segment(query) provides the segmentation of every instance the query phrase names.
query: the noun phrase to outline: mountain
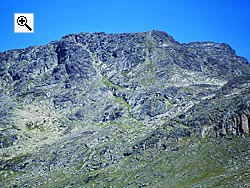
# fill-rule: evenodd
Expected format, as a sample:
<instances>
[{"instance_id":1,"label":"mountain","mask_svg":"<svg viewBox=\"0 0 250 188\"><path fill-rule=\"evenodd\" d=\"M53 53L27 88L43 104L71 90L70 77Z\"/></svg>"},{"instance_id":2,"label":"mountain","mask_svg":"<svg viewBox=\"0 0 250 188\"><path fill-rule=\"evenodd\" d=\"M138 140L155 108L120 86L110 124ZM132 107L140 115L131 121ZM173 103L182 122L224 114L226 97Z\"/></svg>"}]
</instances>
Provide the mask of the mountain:
<instances>
[{"instance_id":1,"label":"mountain","mask_svg":"<svg viewBox=\"0 0 250 188\"><path fill-rule=\"evenodd\" d=\"M9 50L0 54L0 187L151 187L249 187L250 161L249 131L250 127L250 65L245 58L237 56L234 50L226 43L196 42L181 44L164 31L149 31L140 33L109 34L101 33L83 33L67 35L59 41L53 41L43 46L33 46L25 49Z\"/></svg>"}]
</instances>

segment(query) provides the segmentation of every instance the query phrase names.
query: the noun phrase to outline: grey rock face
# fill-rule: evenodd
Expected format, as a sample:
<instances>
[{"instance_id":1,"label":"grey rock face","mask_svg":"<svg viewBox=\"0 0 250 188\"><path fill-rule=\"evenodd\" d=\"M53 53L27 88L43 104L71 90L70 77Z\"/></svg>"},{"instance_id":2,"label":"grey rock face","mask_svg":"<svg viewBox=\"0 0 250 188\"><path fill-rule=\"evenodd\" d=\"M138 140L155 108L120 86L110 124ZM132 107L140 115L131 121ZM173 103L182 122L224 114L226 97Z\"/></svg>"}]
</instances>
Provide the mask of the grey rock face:
<instances>
[{"instance_id":1,"label":"grey rock face","mask_svg":"<svg viewBox=\"0 0 250 188\"><path fill-rule=\"evenodd\" d=\"M89 53L80 46L78 46L62 42L62 43L58 45L56 50L57 56L58 65L53 69L53 76L55 80L62 80L66 76L70 78L75 77L79 77L83 79L89 79L89 78L94 76L95 75L95 71L92 65L92 61L93 61L90 56Z\"/></svg>"},{"instance_id":2,"label":"grey rock face","mask_svg":"<svg viewBox=\"0 0 250 188\"><path fill-rule=\"evenodd\" d=\"M250 127L250 83L250 66L245 58L237 56L234 51L229 45L210 42L194 42L182 45L165 32L157 31L149 31L140 33L109 34L101 33L87 33L71 34L64 37L59 41L55 41L43 46L35 46L24 49L12 50L0 53L0 148L5 149L0 154L2 158L0 172L7 174L19 172L31 172L38 177L47 177L54 173L59 173L60 169L65 168L66 173L91 173L96 170L105 169L129 158L134 164L144 152L154 150L179 152L180 147L171 143L173 141L179 143L184 138L194 136L214 138L248 134ZM31 176L27 174L23 175L22 186L37 186L41 180L31 183L27 182ZM100 175L96 174L85 178L85 183L95 181Z\"/></svg>"}]
</instances>

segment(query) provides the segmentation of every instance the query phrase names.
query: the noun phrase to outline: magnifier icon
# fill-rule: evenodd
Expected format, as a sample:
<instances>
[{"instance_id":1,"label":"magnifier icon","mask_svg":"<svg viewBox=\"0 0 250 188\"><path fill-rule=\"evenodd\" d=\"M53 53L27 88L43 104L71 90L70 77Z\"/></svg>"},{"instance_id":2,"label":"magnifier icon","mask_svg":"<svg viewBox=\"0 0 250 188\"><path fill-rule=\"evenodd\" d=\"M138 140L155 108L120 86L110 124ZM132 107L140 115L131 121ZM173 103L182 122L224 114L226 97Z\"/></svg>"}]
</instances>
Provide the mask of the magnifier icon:
<instances>
[{"instance_id":1,"label":"magnifier icon","mask_svg":"<svg viewBox=\"0 0 250 188\"><path fill-rule=\"evenodd\" d=\"M27 18L24 16L19 16L17 19L17 24L20 26L24 26L30 30L31 32L32 30L32 29L27 23Z\"/></svg>"}]
</instances>

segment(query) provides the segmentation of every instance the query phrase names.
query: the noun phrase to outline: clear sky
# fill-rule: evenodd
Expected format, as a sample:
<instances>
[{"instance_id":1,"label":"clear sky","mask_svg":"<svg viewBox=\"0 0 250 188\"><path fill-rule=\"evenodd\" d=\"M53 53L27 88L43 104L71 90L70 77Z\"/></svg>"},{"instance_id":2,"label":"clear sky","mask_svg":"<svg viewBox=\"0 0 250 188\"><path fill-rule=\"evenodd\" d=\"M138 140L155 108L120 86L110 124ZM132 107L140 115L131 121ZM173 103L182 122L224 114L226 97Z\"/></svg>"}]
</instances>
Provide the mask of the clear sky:
<instances>
[{"instance_id":1,"label":"clear sky","mask_svg":"<svg viewBox=\"0 0 250 188\"><path fill-rule=\"evenodd\" d=\"M138 32L152 30L162 30L167 32L171 35L178 41L184 43L195 41L204 41L225 42L232 46L236 51L238 55L246 57L250 61L250 0L0 0L0 51L17 48L23 48L34 45L42 45L48 43L53 40L58 40L63 36L71 33L88 32L97 32L101 31L109 33ZM35 16L35 34L14 34L14 13L31 13L33 12Z\"/></svg>"}]
</instances>

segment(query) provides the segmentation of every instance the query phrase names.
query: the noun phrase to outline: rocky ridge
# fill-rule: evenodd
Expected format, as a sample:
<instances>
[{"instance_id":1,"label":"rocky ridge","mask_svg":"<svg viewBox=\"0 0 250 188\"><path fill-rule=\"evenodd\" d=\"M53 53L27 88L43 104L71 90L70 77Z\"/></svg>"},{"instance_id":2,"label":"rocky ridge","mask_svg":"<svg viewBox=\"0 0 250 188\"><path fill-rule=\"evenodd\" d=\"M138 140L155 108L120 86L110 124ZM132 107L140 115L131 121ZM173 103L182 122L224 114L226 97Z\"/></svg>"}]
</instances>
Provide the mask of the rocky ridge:
<instances>
[{"instance_id":1,"label":"rocky ridge","mask_svg":"<svg viewBox=\"0 0 250 188\"><path fill-rule=\"evenodd\" d=\"M44 187L61 183L63 187L67 186L77 187L81 186L93 187L118 186L117 179L124 179L123 170L134 163L140 168L144 161L151 161L150 164L155 165L151 158L159 158L159 165L175 152L190 153L190 145L194 139L201 145L194 145L195 149L204 156L210 154L198 150L204 146L212 147L211 143L216 144L223 142L223 147L219 146L215 148L237 153L238 149L243 151L240 161L220 167L224 169L238 168L243 165L245 170L239 172L249 177L247 157L250 147L246 144L249 139L250 119L250 66L245 58L237 56L235 52L229 45L210 42L194 42L186 44L181 44L168 34L159 30L140 33L109 34L101 33L87 33L71 34L64 37L59 41L55 41L43 46L35 46L24 49L12 50L0 53L0 149L0 177L2 187L33 187L37 186ZM129 173L130 180L124 180L122 187L145 186L153 187L153 183L145 183L147 178L141 180L141 174L147 177L147 169L143 167L138 175L133 175L134 171ZM121 176L106 178L107 173L117 165L122 168L117 173ZM233 186L248 185L246 180L231 182ZM170 178L163 169L160 176L165 176L159 181L163 183ZM236 141L241 143L246 148L231 148L229 141L237 147ZM219 160L213 157L219 151L213 151L211 161L216 164ZM195 182L186 182L184 186L195 185ZM183 169L176 168L176 174ZM210 172L216 174L213 178L217 178L217 172ZM224 176L229 178L226 170ZM226 180L224 185L229 185Z\"/></svg>"}]
</instances>

